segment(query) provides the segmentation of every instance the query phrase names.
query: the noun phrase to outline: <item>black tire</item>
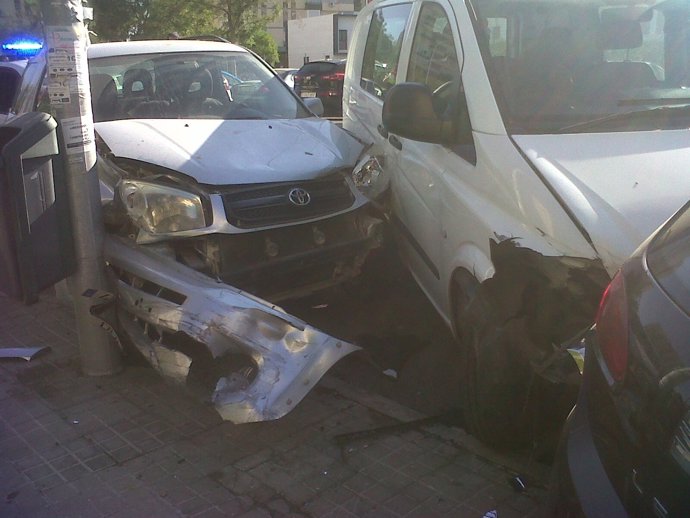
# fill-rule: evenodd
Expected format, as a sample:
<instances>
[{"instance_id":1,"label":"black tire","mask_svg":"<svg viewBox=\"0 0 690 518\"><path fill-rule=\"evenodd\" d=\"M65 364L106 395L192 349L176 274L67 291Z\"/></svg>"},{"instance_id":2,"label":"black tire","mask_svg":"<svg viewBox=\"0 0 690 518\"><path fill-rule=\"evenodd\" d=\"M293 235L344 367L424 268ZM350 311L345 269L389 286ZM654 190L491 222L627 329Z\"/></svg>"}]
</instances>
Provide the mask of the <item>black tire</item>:
<instances>
[{"instance_id":1,"label":"black tire","mask_svg":"<svg viewBox=\"0 0 690 518\"><path fill-rule=\"evenodd\" d=\"M497 449L514 449L528 444L530 437L530 410L529 406L532 377L528 361L521 355L504 323L499 321L494 305L474 277L465 271L456 276L455 319L458 338L461 347L464 384L463 391L463 409L468 431L483 442Z\"/></svg>"}]
</instances>

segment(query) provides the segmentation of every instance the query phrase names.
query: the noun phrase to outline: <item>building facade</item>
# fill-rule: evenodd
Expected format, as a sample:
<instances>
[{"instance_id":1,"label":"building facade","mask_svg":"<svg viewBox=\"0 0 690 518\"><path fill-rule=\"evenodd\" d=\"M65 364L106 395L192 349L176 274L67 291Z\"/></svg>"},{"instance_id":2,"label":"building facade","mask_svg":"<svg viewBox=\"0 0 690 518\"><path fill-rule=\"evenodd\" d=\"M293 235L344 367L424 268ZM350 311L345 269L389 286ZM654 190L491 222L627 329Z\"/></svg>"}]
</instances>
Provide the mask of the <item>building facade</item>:
<instances>
[{"instance_id":1,"label":"building facade","mask_svg":"<svg viewBox=\"0 0 690 518\"><path fill-rule=\"evenodd\" d=\"M357 13L364 0L267 0L261 7L263 15L268 15L277 5L278 11L276 18L267 25L267 29L276 41L281 58L280 66L301 66L302 62L295 64L290 57L293 53L289 50L290 41L297 41L290 38L290 22L309 18L320 17L324 15L335 15ZM326 30L329 34L310 34L321 41L325 36L332 37L332 28L327 28L328 22L316 22L314 28ZM302 25L292 25L293 30L300 30ZM322 55L311 59L324 59ZM323 55L329 55L326 51Z\"/></svg>"}]
</instances>

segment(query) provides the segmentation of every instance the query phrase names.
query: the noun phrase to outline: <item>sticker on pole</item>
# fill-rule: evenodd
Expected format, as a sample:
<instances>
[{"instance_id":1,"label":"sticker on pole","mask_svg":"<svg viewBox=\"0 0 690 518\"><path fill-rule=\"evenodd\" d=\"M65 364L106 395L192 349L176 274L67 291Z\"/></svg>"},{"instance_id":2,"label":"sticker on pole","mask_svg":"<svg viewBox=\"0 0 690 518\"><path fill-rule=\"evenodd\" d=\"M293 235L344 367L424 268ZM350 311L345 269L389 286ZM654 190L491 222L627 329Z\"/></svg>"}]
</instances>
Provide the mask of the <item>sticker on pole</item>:
<instances>
[{"instance_id":1,"label":"sticker on pole","mask_svg":"<svg viewBox=\"0 0 690 518\"><path fill-rule=\"evenodd\" d=\"M84 147L94 144L94 135L92 125L86 124L82 117L71 117L65 118L60 121L62 128L63 137L67 154L76 154L84 152Z\"/></svg>"}]
</instances>

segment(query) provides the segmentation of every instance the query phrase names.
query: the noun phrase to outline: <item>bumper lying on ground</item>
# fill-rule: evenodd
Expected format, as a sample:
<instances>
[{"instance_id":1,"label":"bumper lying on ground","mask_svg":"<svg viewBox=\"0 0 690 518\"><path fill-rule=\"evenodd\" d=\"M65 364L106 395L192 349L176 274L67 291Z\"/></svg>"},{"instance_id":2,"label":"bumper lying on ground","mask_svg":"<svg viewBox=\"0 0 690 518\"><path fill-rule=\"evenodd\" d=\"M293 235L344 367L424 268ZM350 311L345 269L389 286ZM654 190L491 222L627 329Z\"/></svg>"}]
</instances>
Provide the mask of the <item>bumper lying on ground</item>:
<instances>
[{"instance_id":1,"label":"bumper lying on ground","mask_svg":"<svg viewBox=\"0 0 690 518\"><path fill-rule=\"evenodd\" d=\"M212 362L234 355L245 357L252 364L218 378L211 399L222 417L235 423L255 422L280 418L294 408L334 363L359 348L316 329L265 301L208 277L148 248L133 244L123 239L109 236L105 244L105 257L116 277L118 300L118 318L121 330L160 373L178 382L186 382L196 355L202 350L201 357L210 355ZM181 333L195 347L176 347L176 339Z\"/></svg>"}]
</instances>

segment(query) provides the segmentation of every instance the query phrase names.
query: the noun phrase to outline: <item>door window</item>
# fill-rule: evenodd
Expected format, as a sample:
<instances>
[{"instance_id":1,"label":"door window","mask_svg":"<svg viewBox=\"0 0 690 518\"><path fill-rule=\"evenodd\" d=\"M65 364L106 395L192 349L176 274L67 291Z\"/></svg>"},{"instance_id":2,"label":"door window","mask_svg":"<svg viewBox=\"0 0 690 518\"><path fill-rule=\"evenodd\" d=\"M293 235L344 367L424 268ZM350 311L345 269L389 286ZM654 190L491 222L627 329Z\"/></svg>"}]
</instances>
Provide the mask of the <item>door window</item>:
<instances>
[{"instance_id":1,"label":"door window","mask_svg":"<svg viewBox=\"0 0 690 518\"><path fill-rule=\"evenodd\" d=\"M364 52L360 84L364 89L380 98L384 97L388 89L395 84L397 75L398 62L405 29L411 8L411 4L400 4L374 10Z\"/></svg>"},{"instance_id":2,"label":"door window","mask_svg":"<svg viewBox=\"0 0 690 518\"><path fill-rule=\"evenodd\" d=\"M422 8L415 34L410 59L407 81L422 83L428 85L432 92L451 82L456 81L456 92L460 76L460 70L451 27L447 16L444 10L438 3L425 3Z\"/></svg>"}]
</instances>

